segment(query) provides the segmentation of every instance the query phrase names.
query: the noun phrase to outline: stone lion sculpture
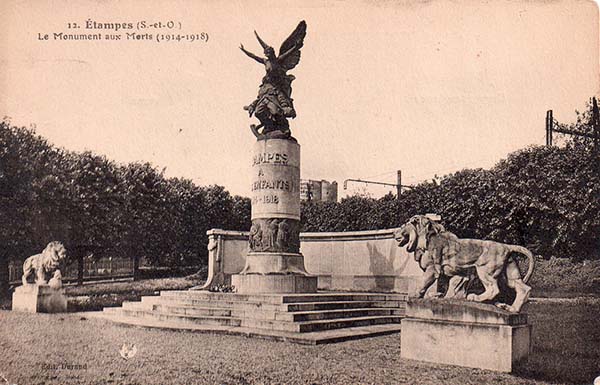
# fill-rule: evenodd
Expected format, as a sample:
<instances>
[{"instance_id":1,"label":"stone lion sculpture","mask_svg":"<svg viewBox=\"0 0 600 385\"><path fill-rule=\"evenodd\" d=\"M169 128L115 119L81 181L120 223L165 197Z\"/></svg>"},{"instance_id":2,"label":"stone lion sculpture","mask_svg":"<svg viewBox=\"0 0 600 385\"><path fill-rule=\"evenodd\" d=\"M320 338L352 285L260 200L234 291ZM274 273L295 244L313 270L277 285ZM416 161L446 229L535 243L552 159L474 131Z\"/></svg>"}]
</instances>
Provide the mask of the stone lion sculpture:
<instances>
[{"instance_id":1,"label":"stone lion sculpture","mask_svg":"<svg viewBox=\"0 0 600 385\"><path fill-rule=\"evenodd\" d=\"M54 287L58 287L62 286L62 279L59 267L66 257L66 250L62 243L57 241L54 241L49 243L43 251L39 254L33 255L26 259L23 265L23 274L22 279L23 285L27 285L29 276L34 276L36 284L45 284L47 283ZM52 278L49 283L46 278L52 274Z\"/></svg>"},{"instance_id":2,"label":"stone lion sculpture","mask_svg":"<svg viewBox=\"0 0 600 385\"><path fill-rule=\"evenodd\" d=\"M492 300L500 294L498 279L501 274L505 275L507 286L515 290L516 296L512 305L497 303L497 306L511 312L519 312L524 303L528 300L531 287L526 284L533 272L535 263L534 255L523 246L505 244L493 241L474 239L461 239L427 216L419 215L413 217L393 234L398 243L399 248L406 245L408 252L414 252L415 259L419 264L424 273L422 283L418 290L418 296L422 298L430 287L442 274L450 278L446 298L455 297L460 290L464 290L465 282L474 276L474 269L485 290L480 294L466 294L466 300L480 302ZM513 253L525 255L529 263L527 271L523 279Z\"/></svg>"}]
</instances>

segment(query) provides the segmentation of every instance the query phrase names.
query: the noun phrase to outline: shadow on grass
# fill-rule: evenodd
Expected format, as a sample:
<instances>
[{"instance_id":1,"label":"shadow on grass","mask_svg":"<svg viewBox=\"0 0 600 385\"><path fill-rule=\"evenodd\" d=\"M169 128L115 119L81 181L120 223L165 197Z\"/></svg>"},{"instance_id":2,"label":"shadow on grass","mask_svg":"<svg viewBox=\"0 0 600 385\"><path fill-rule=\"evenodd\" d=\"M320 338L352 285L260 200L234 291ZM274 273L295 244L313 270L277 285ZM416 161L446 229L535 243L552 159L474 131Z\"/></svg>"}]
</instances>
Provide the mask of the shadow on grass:
<instances>
[{"instance_id":1,"label":"shadow on grass","mask_svg":"<svg viewBox=\"0 0 600 385\"><path fill-rule=\"evenodd\" d=\"M533 324L532 351L527 363L516 370L514 374L521 377L547 381L571 384L592 384L595 378L600 375L600 322L599 318L600 310L600 301L583 299L572 302L550 303L530 303L527 311L530 322Z\"/></svg>"}]
</instances>

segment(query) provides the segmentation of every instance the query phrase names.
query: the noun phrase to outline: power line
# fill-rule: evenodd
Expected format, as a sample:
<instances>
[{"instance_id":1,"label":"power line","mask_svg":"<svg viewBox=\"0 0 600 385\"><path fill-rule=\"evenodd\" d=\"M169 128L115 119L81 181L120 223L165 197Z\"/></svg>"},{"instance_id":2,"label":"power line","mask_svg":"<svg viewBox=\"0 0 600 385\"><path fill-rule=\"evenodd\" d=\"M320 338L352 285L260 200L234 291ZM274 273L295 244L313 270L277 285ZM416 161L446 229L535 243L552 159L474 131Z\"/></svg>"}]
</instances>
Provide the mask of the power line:
<instances>
[{"instance_id":1,"label":"power line","mask_svg":"<svg viewBox=\"0 0 600 385\"><path fill-rule=\"evenodd\" d=\"M405 178L412 182L409 183L414 184L430 179L432 179L436 176L442 176L446 173L452 171L458 171L465 168L473 167L477 167L480 163L490 159L486 157L482 157L477 159L474 159L461 165L457 165L451 166L433 171L416 174L408 175ZM395 169L394 171L385 172L360 178L361 179L369 179L397 173ZM544 135L534 144L540 143L544 143L545 139L545 135ZM497 164L498 160L495 161Z\"/></svg>"},{"instance_id":2,"label":"power line","mask_svg":"<svg viewBox=\"0 0 600 385\"><path fill-rule=\"evenodd\" d=\"M392 170L394 171L386 172L374 175L366 176L360 179L366 179L375 178L381 176L393 174L396 174L397 170Z\"/></svg>"},{"instance_id":3,"label":"power line","mask_svg":"<svg viewBox=\"0 0 600 385\"><path fill-rule=\"evenodd\" d=\"M402 176L401 170L396 170L397 178L396 183L393 184L391 183L375 181L359 179L354 179L352 178L344 180L343 185L344 190L346 190L348 182L355 182L367 184L372 184L388 186L392 186L396 188L397 194L397 199L400 199L401 192L402 188L412 188L412 186L402 185Z\"/></svg>"},{"instance_id":4,"label":"power line","mask_svg":"<svg viewBox=\"0 0 600 385\"><path fill-rule=\"evenodd\" d=\"M597 154L600 150L600 113L596 98L597 97L591 97L592 109L592 115L589 121L592 131L591 133L566 128L553 118L553 110L548 110L546 114L546 146L552 146L553 142L553 134L554 132L593 139L593 149Z\"/></svg>"}]
</instances>

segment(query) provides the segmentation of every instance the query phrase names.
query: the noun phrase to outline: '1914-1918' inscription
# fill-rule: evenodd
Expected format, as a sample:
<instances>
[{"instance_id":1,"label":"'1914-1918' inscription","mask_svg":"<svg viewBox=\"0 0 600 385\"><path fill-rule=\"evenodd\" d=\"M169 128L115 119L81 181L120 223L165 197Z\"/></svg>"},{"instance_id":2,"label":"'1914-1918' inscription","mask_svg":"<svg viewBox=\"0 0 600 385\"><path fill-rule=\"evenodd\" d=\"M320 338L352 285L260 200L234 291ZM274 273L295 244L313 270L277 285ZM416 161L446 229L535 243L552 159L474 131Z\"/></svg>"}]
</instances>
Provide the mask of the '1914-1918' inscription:
<instances>
[{"instance_id":1,"label":"'1914-1918' inscription","mask_svg":"<svg viewBox=\"0 0 600 385\"><path fill-rule=\"evenodd\" d=\"M279 197L276 195L262 195L258 196L254 196L251 201L252 204L278 204L279 202Z\"/></svg>"},{"instance_id":2,"label":"'1914-1918' inscription","mask_svg":"<svg viewBox=\"0 0 600 385\"><path fill-rule=\"evenodd\" d=\"M183 27L181 22L170 20L157 21L143 20L135 22L101 22L90 19L86 19L84 23L70 22L66 23L66 29L69 31L57 31L46 33L37 33L37 41L142 41L169 42L208 42L209 36L207 32L199 31L183 32Z\"/></svg>"}]
</instances>

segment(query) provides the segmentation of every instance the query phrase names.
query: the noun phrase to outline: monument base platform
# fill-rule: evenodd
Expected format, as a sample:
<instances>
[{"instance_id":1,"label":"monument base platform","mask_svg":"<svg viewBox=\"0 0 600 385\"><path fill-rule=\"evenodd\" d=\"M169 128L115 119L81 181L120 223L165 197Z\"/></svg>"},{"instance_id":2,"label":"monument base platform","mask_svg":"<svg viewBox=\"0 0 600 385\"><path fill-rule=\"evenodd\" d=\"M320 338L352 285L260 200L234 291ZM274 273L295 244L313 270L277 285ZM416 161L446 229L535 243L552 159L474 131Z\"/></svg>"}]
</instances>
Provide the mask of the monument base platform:
<instances>
[{"instance_id":1,"label":"monument base platform","mask_svg":"<svg viewBox=\"0 0 600 385\"><path fill-rule=\"evenodd\" d=\"M163 291L157 296L145 296L135 302L124 302L122 307L105 308L103 312L85 313L91 316L96 315L124 324L130 325L202 332L229 334L306 344L323 344L400 332L402 318L404 313L407 294L339 292L330 292L287 294L255 294L221 293L195 290Z\"/></svg>"},{"instance_id":2,"label":"monument base platform","mask_svg":"<svg viewBox=\"0 0 600 385\"><path fill-rule=\"evenodd\" d=\"M305 275L295 274L238 274L232 276L232 284L240 294L273 293L316 293L318 277Z\"/></svg>"},{"instance_id":3,"label":"monument base platform","mask_svg":"<svg viewBox=\"0 0 600 385\"><path fill-rule=\"evenodd\" d=\"M530 351L531 341L531 325L527 323L527 315L523 313L511 313L491 305L460 300L432 299L410 299L407 304L406 317L402 320L401 343L401 357L410 359L506 372L511 372L518 363L526 359Z\"/></svg>"},{"instance_id":4,"label":"monument base platform","mask_svg":"<svg viewBox=\"0 0 600 385\"><path fill-rule=\"evenodd\" d=\"M64 288L54 289L47 285L27 284L16 288L12 300L12 310L34 313L58 313L67 311L67 298L65 294Z\"/></svg>"},{"instance_id":5,"label":"monument base platform","mask_svg":"<svg viewBox=\"0 0 600 385\"><path fill-rule=\"evenodd\" d=\"M304 266L304 258L302 254L298 253L268 252L249 252L246 257L246 263L241 275L248 274L258 274L265 275L269 274L290 275L290 274L308 276Z\"/></svg>"}]
</instances>

